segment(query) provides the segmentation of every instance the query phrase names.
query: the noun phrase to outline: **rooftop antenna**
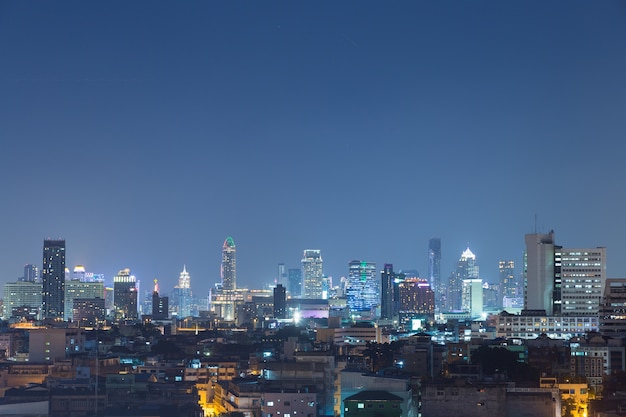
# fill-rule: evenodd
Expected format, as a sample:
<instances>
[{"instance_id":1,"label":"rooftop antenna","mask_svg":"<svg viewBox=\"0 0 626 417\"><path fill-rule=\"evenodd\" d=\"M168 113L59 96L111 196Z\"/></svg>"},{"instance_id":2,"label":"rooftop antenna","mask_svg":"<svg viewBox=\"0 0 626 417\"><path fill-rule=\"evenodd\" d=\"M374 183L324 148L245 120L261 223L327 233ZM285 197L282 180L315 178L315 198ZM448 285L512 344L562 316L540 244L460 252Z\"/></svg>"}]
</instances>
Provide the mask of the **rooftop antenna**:
<instances>
[{"instance_id":1,"label":"rooftop antenna","mask_svg":"<svg viewBox=\"0 0 626 417\"><path fill-rule=\"evenodd\" d=\"M537 215L535 212L534 219L534 234L537 234L538 233L537 228Z\"/></svg>"}]
</instances>

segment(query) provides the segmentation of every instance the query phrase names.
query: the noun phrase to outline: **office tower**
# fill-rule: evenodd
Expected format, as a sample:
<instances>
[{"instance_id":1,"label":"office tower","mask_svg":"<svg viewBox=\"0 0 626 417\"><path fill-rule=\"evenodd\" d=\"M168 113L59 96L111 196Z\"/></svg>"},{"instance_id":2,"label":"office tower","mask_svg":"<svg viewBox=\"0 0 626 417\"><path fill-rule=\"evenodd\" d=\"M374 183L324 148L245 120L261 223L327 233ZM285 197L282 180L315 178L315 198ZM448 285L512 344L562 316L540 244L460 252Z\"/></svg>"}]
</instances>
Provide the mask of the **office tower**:
<instances>
[{"instance_id":1,"label":"office tower","mask_svg":"<svg viewBox=\"0 0 626 417\"><path fill-rule=\"evenodd\" d=\"M154 288L152 294L152 312L151 310L153 320L164 320L168 318L168 308L169 310L168 301L168 297L161 297L159 294L158 281L156 278L154 281Z\"/></svg>"},{"instance_id":2,"label":"office tower","mask_svg":"<svg viewBox=\"0 0 626 417\"><path fill-rule=\"evenodd\" d=\"M286 267L284 263L279 263L278 266L278 270L277 275L276 284L281 284L285 286L287 285L287 272Z\"/></svg>"},{"instance_id":3,"label":"office tower","mask_svg":"<svg viewBox=\"0 0 626 417\"><path fill-rule=\"evenodd\" d=\"M468 312L471 318L476 318L482 316L483 306L483 290L482 279L478 278L471 278L462 280L462 310Z\"/></svg>"},{"instance_id":4,"label":"office tower","mask_svg":"<svg viewBox=\"0 0 626 417\"><path fill-rule=\"evenodd\" d=\"M89 282L73 279L65 282L65 300L64 305L65 307L64 316L66 320L73 320L74 300L78 298L87 299L100 298L104 299L104 282Z\"/></svg>"},{"instance_id":5,"label":"office tower","mask_svg":"<svg viewBox=\"0 0 626 417\"><path fill-rule=\"evenodd\" d=\"M286 318L286 288L282 284L278 284L273 291L273 314L274 318L281 319Z\"/></svg>"},{"instance_id":6,"label":"office tower","mask_svg":"<svg viewBox=\"0 0 626 417\"><path fill-rule=\"evenodd\" d=\"M175 297L175 301L178 309L178 317L187 317L191 315L191 311L192 295L190 285L190 274L186 271L186 267L184 264L183 270L179 275L178 284L175 288L174 293Z\"/></svg>"},{"instance_id":7,"label":"office tower","mask_svg":"<svg viewBox=\"0 0 626 417\"><path fill-rule=\"evenodd\" d=\"M393 270L393 264L385 264L384 268L381 272L381 318L383 319L392 320L394 313L394 282L396 275Z\"/></svg>"},{"instance_id":8,"label":"office tower","mask_svg":"<svg viewBox=\"0 0 626 417\"><path fill-rule=\"evenodd\" d=\"M602 303L601 304L599 314L599 329L602 335L617 338L626 338L626 278L616 279L611 278L606 280Z\"/></svg>"},{"instance_id":9,"label":"office tower","mask_svg":"<svg viewBox=\"0 0 626 417\"><path fill-rule=\"evenodd\" d=\"M517 296L517 283L515 277L515 266L513 260L500 260L499 263L499 268L500 286L503 298L505 297L509 299L516 298ZM502 305L506 304L503 301Z\"/></svg>"},{"instance_id":10,"label":"office tower","mask_svg":"<svg viewBox=\"0 0 626 417\"><path fill-rule=\"evenodd\" d=\"M126 268L127 269L120 270L116 276L114 276L114 295L115 317L118 320L135 320L138 318L137 305L138 290L136 287L136 277L130 274L130 269Z\"/></svg>"},{"instance_id":11,"label":"office tower","mask_svg":"<svg viewBox=\"0 0 626 417\"><path fill-rule=\"evenodd\" d=\"M526 250L524 260L525 258L524 299L524 309L529 310L545 310L547 315L554 315L554 308L555 283L557 284L556 293L560 292L560 277L555 269L555 254L554 231L551 231L547 234L529 234L525 235Z\"/></svg>"},{"instance_id":12,"label":"office tower","mask_svg":"<svg viewBox=\"0 0 626 417\"><path fill-rule=\"evenodd\" d=\"M555 305L560 304L560 313L564 316L597 316L602 298L606 280L606 249L602 247L595 248L563 248L555 250L555 265L560 258L560 279L561 283L560 300L555 299Z\"/></svg>"},{"instance_id":13,"label":"office tower","mask_svg":"<svg viewBox=\"0 0 626 417\"><path fill-rule=\"evenodd\" d=\"M24 274L23 281L28 282L37 282L39 279L39 271L36 265L31 264L28 264L24 265Z\"/></svg>"},{"instance_id":14,"label":"office tower","mask_svg":"<svg viewBox=\"0 0 626 417\"><path fill-rule=\"evenodd\" d=\"M236 290L236 247L232 237L227 237L223 244L222 255L221 272L222 286L223 290Z\"/></svg>"},{"instance_id":15,"label":"office tower","mask_svg":"<svg viewBox=\"0 0 626 417\"><path fill-rule=\"evenodd\" d=\"M377 277L376 264L372 262L354 260L349 263L348 283L346 288L347 304L351 312L368 312L380 305L380 286Z\"/></svg>"},{"instance_id":16,"label":"office tower","mask_svg":"<svg viewBox=\"0 0 626 417\"><path fill-rule=\"evenodd\" d=\"M61 239L56 240L50 239L44 240L43 253L42 282L42 318L63 319L64 314L65 268L65 240Z\"/></svg>"},{"instance_id":17,"label":"office tower","mask_svg":"<svg viewBox=\"0 0 626 417\"><path fill-rule=\"evenodd\" d=\"M291 268L287 270L288 280L288 290L292 297L300 297L302 294L302 270L299 268Z\"/></svg>"},{"instance_id":18,"label":"office tower","mask_svg":"<svg viewBox=\"0 0 626 417\"><path fill-rule=\"evenodd\" d=\"M322 293L323 262L320 250L306 249L304 252L302 260L303 280L303 298L312 299L322 299Z\"/></svg>"},{"instance_id":19,"label":"office tower","mask_svg":"<svg viewBox=\"0 0 626 417\"><path fill-rule=\"evenodd\" d=\"M435 304L437 308L441 308L443 306L444 294L445 290L444 285L441 279L441 238L432 238L429 240L428 263L428 278L431 288L435 294Z\"/></svg>"},{"instance_id":20,"label":"office tower","mask_svg":"<svg viewBox=\"0 0 626 417\"><path fill-rule=\"evenodd\" d=\"M412 319L420 318L427 319L432 319L434 315L435 305L435 295L427 281L417 278L407 278L398 283L399 303L399 320L401 324L406 325Z\"/></svg>"},{"instance_id":21,"label":"office tower","mask_svg":"<svg viewBox=\"0 0 626 417\"><path fill-rule=\"evenodd\" d=\"M478 273L479 269L476 263L476 257L468 247L462 254L459 260L455 271L450 278L446 296L449 309L453 311L463 310L462 300L463 288L463 281L469 279L478 279Z\"/></svg>"},{"instance_id":22,"label":"office tower","mask_svg":"<svg viewBox=\"0 0 626 417\"><path fill-rule=\"evenodd\" d=\"M4 318L7 319L14 316L14 310L23 307L36 310L40 308L42 303L42 283L27 281L19 281L14 283L6 283L4 286L4 295L3 300Z\"/></svg>"}]
</instances>

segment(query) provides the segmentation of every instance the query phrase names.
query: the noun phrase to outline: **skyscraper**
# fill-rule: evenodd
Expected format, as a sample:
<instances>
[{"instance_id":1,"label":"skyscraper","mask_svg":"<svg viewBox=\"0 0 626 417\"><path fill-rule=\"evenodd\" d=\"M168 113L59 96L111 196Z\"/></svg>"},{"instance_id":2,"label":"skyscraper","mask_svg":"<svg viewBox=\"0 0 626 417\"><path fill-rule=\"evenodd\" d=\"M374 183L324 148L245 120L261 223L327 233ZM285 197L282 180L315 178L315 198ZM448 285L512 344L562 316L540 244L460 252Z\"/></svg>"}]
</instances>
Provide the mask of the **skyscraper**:
<instances>
[{"instance_id":1,"label":"skyscraper","mask_svg":"<svg viewBox=\"0 0 626 417\"><path fill-rule=\"evenodd\" d=\"M24 265L24 274L23 281L30 282L37 282L39 278L39 271L36 265L31 264L28 264Z\"/></svg>"},{"instance_id":2,"label":"skyscraper","mask_svg":"<svg viewBox=\"0 0 626 417\"><path fill-rule=\"evenodd\" d=\"M427 318L432 319L434 314L435 304L434 293L426 280L422 280L418 278L407 278L398 283L399 301L399 321L405 326L411 319L418 318Z\"/></svg>"},{"instance_id":3,"label":"skyscraper","mask_svg":"<svg viewBox=\"0 0 626 417\"><path fill-rule=\"evenodd\" d=\"M381 318L383 319L392 320L394 313L394 282L396 275L393 270L393 264L385 264L384 268L381 272Z\"/></svg>"},{"instance_id":4,"label":"skyscraper","mask_svg":"<svg viewBox=\"0 0 626 417\"><path fill-rule=\"evenodd\" d=\"M178 284L175 288L174 295L175 293L175 301L177 305L178 309L178 317L187 317L191 315L191 299L192 295L190 285L190 274L186 270L186 265L183 265L183 271L179 275Z\"/></svg>"},{"instance_id":5,"label":"skyscraper","mask_svg":"<svg viewBox=\"0 0 626 417\"><path fill-rule=\"evenodd\" d=\"M225 290L236 290L236 247L232 237L227 237L223 244L221 269L222 289Z\"/></svg>"},{"instance_id":6,"label":"skyscraper","mask_svg":"<svg viewBox=\"0 0 626 417\"><path fill-rule=\"evenodd\" d=\"M443 308L444 291L445 289L441 280L441 238L432 238L429 240L428 263L428 277L430 288L435 292L435 304L437 308Z\"/></svg>"},{"instance_id":7,"label":"skyscraper","mask_svg":"<svg viewBox=\"0 0 626 417\"><path fill-rule=\"evenodd\" d=\"M284 286L288 285L287 284L287 272L286 267L284 263L279 263L278 266L276 284L280 284Z\"/></svg>"},{"instance_id":8,"label":"skyscraper","mask_svg":"<svg viewBox=\"0 0 626 417\"><path fill-rule=\"evenodd\" d=\"M303 280L303 298L312 299L322 299L322 293L323 262L320 250L307 249L304 252L302 260Z\"/></svg>"},{"instance_id":9,"label":"skyscraper","mask_svg":"<svg viewBox=\"0 0 626 417\"><path fill-rule=\"evenodd\" d=\"M282 284L278 284L273 291L273 312L274 318L281 319L286 318L286 288Z\"/></svg>"},{"instance_id":10,"label":"skyscraper","mask_svg":"<svg viewBox=\"0 0 626 417\"><path fill-rule=\"evenodd\" d=\"M347 300L347 306L354 312L368 312L380 304L380 286L377 277L376 264L372 262L354 260L349 263L349 267L348 282L346 290Z\"/></svg>"},{"instance_id":11,"label":"skyscraper","mask_svg":"<svg viewBox=\"0 0 626 417\"><path fill-rule=\"evenodd\" d=\"M554 295L560 300L560 295L555 294L555 284L556 286L556 293L560 292L560 271L555 271L555 254L554 231L551 231L547 234L526 234L525 239L526 246L524 272L525 270L524 285L524 308L527 310L545 310L547 315L554 315ZM560 306L556 308L560 311Z\"/></svg>"},{"instance_id":12,"label":"skyscraper","mask_svg":"<svg viewBox=\"0 0 626 417\"><path fill-rule=\"evenodd\" d=\"M288 276L288 290L292 297L300 297L302 294L302 272L301 268L289 268L287 272Z\"/></svg>"},{"instance_id":13,"label":"skyscraper","mask_svg":"<svg viewBox=\"0 0 626 417\"><path fill-rule=\"evenodd\" d=\"M64 314L65 276L65 240L61 239L56 240L50 239L44 240L43 253L42 282L42 312L43 318L63 319Z\"/></svg>"},{"instance_id":14,"label":"skyscraper","mask_svg":"<svg viewBox=\"0 0 626 417\"><path fill-rule=\"evenodd\" d=\"M502 298L505 297L511 299L518 297L518 292L517 283L515 277L515 264L513 260L499 260L499 266L500 286L502 294ZM502 303L502 299L498 300Z\"/></svg>"},{"instance_id":15,"label":"skyscraper","mask_svg":"<svg viewBox=\"0 0 626 417\"><path fill-rule=\"evenodd\" d=\"M483 309L483 286L482 279L478 278L471 278L462 280L462 310L468 312L473 319L481 316Z\"/></svg>"},{"instance_id":16,"label":"skyscraper","mask_svg":"<svg viewBox=\"0 0 626 417\"><path fill-rule=\"evenodd\" d=\"M114 276L114 295L115 317L119 320L135 320L138 318L137 305L138 291L136 287L136 277L130 274L130 269L126 268L127 269L120 270L116 276Z\"/></svg>"},{"instance_id":17,"label":"skyscraper","mask_svg":"<svg viewBox=\"0 0 626 417\"><path fill-rule=\"evenodd\" d=\"M564 248L555 250L555 259L560 259L560 277L561 281L560 302L560 313L564 316L597 316L601 304L606 282L606 250L603 246L595 248Z\"/></svg>"},{"instance_id":18,"label":"skyscraper","mask_svg":"<svg viewBox=\"0 0 626 417\"><path fill-rule=\"evenodd\" d=\"M462 254L457 264L456 270L450 278L447 294L448 307L453 311L463 310L462 296L463 292L463 281L469 279L478 279L479 275L479 269L476 263L476 258L468 246Z\"/></svg>"},{"instance_id":19,"label":"skyscraper","mask_svg":"<svg viewBox=\"0 0 626 417\"><path fill-rule=\"evenodd\" d=\"M156 278L154 281L154 287L152 295L152 309L151 313L153 319L158 320L164 320L168 318L169 312L169 306L168 297L161 297L159 294L158 281Z\"/></svg>"}]
</instances>

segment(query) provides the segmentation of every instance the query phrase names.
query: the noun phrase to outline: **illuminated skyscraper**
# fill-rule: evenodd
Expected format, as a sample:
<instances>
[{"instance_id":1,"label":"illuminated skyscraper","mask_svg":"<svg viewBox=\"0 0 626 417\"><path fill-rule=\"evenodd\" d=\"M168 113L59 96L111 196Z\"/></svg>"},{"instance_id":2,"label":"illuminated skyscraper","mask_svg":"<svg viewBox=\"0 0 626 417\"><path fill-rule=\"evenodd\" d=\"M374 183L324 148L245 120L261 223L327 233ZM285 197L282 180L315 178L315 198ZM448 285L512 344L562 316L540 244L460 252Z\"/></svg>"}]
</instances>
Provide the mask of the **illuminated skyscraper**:
<instances>
[{"instance_id":1,"label":"illuminated skyscraper","mask_svg":"<svg viewBox=\"0 0 626 417\"><path fill-rule=\"evenodd\" d=\"M444 299L445 287L441 279L441 238L432 238L429 240L428 263L428 280L431 288L435 294L435 304L437 308L442 308Z\"/></svg>"},{"instance_id":2,"label":"illuminated skyscraper","mask_svg":"<svg viewBox=\"0 0 626 417\"><path fill-rule=\"evenodd\" d=\"M426 280L422 280L418 278L407 278L398 283L399 301L399 320L404 326L412 319L420 318L425 319L432 319L434 314L435 304L434 293Z\"/></svg>"},{"instance_id":3,"label":"illuminated skyscraper","mask_svg":"<svg viewBox=\"0 0 626 417\"><path fill-rule=\"evenodd\" d=\"M114 294L115 316L117 320L136 320L138 317L137 305L138 291L136 287L136 277L130 274L130 269L126 268L127 269L120 270L116 276L114 276Z\"/></svg>"},{"instance_id":4,"label":"illuminated skyscraper","mask_svg":"<svg viewBox=\"0 0 626 417\"><path fill-rule=\"evenodd\" d=\"M65 240L61 239L58 240L44 239L43 254L42 283L42 314L43 318L63 319L64 314L65 276Z\"/></svg>"},{"instance_id":5,"label":"illuminated skyscraper","mask_svg":"<svg viewBox=\"0 0 626 417\"><path fill-rule=\"evenodd\" d=\"M447 291L447 300L449 309L453 311L458 311L463 309L462 297L463 291L463 281L469 279L478 279L479 274L478 273L479 269L476 263L476 257L468 247L462 254L457 264L456 270L450 278L450 279Z\"/></svg>"},{"instance_id":6,"label":"illuminated skyscraper","mask_svg":"<svg viewBox=\"0 0 626 417\"><path fill-rule=\"evenodd\" d=\"M515 276L515 264L513 260L499 260L499 266L500 284L503 297L513 298L517 297L518 293Z\"/></svg>"},{"instance_id":7,"label":"illuminated skyscraper","mask_svg":"<svg viewBox=\"0 0 626 417\"><path fill-rule=\"evenodd\" d=\"M347 300L347 306L354 312L368 312L380 304L380 285L377 276L376 266L375 262L358 261L357 260L349 262L349 269L348 282L346 290Z\"/></svg>"},{"instance_id":8,"label":"illuminated skyscraper","mask_svg":"<svg viewBox=\"0 0 626 417\"><path fill-rule=\"evenodd\" d=\"M191 315L191 311L192 295L190 285L190 274L186 271L186 267L184 264L183 270L179 276L178 284L175 288L173 293L178 310L178 317L187 317Z\"/></svg>"},{"instance_id":9,"label":"illuminated skyscraper","mask_svg":"<svg viewBox=\"0 0 626 417\"><path fill-rule=\"evenodd\" d=\"M232 237L227 237L223 244L221 269L222 289L225 290L236 290L236 247Z\"/></svg>"},{"instance_id":10,"label":"illuminated skyscraper","mask_svg":"<svg viewBox=\"0 0 626 417\"><path fill-rule=\"evenodd\" d=\"M323 263L320 250L307 249L304 252L302 260L303 280L303 298L312 299L322 299L322 293Z\"/></svg>"},{"instance_id":11,"label":"illuminated skyscraper","mask_svg":"<svg viewBox=\"0 0 626 417\"><path fill-rule=\"evenodd\" d=\"M561 315L566 316L597 316L599 311L606 282L606 250L603 246L595 248L565 248L555 250L555 257L561 261L560 272L561 284L560 299Z\"/></svg>"}]
</instances>

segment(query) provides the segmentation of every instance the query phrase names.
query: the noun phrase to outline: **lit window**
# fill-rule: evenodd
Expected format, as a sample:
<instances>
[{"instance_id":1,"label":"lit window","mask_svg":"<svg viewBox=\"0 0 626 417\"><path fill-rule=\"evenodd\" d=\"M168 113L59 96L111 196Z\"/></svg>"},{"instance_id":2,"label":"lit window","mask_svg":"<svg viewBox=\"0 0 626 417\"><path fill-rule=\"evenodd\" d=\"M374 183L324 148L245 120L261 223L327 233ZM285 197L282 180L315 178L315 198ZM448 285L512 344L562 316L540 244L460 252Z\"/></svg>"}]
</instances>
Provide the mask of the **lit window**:
<instances>
[{"instance_id":1,"label":"lit window","mask_svg":"<svg viewBox=\"0 0 626 417\"><path fill-rule=\"evenodd\" d=\"M364 405L364 403L358 403L357 406L360 410L361 409L365 408Z\"/></svg>"},{"instance_id":2,"label":"lit window","mask_svg":"<svg viewBox=\"0 0 626 417\"><path fill-rule=\"evenodd\" d=\"M272 401L268 401L267 404L267 406L273 406L274 404L274 402Z\"/></svg>"}]
</instances>

